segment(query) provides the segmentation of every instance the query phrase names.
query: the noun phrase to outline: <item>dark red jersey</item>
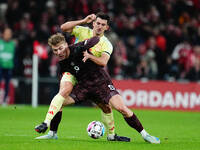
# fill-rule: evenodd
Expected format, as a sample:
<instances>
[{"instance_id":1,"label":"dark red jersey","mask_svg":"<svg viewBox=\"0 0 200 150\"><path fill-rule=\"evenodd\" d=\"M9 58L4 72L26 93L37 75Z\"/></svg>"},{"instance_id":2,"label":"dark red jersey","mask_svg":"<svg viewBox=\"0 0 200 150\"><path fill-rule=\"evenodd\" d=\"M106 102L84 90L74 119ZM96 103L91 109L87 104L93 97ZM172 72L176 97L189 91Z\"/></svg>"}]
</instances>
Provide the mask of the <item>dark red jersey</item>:
<instances>
[{"instance_id":1,"label":"dark red jersey","mask_svg":"<svg viewBox=\"0 0 200 150\"><path fill-rule=\"evenodd\" d=\"M65 72L69 72L73 75L75 76L78 81L85 77L88 72L88 70L97 70L102 67L96 64L90 60L88 59L85 63L82 61L83 57L83 52L87 50L89 54L89 48L93 47L93 46L99 42L99 38L98 37L94 37L92 38L91 38L82 42L75 44L69 46L70 52L70 53L69 57L59 62L60 68L60 74L62 74Z\"/></svg>"}]
</instances>

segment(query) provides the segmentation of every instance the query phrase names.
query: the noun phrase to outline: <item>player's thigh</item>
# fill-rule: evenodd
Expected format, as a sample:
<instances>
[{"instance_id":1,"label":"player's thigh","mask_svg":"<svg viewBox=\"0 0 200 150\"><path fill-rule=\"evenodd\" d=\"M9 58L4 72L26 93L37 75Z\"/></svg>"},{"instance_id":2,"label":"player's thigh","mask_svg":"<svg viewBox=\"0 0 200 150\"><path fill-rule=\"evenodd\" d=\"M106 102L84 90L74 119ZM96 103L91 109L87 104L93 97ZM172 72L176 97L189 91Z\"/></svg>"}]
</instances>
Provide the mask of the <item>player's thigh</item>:
<instances>
[{"instance_id":1,"label":"player's thigh","mask_svg":"<svg viewBox=\"0 0 200 150\"><path fill-rule=\"evenodd\" d=\"M118 110L119 109L124 107L124 103L120 95L119 94L115 94L117 95L112 96L109 101L109 102L114 108Z\"/></svg>"},{"instance_id":2,"label":"player's thigh","mask_svg":"<svg viewBox=\"0 0 200 150\"><path fill-rule=\"evenodd\" d=\"M128 117L132 116L133 113L124 103L122 98L119 94L115 94L117 95L112 96L109 102L117 111L121 112L124 116Z\"/></svg>"},{"instance_id":3,"label":"player's thigh","mask_svg":"<svg viewBox=\"0 0 200 150\"><path fill-rule=\"evenodd\" d=\"M73 88L73 84L70 82L68 81L64 81L60 83L60 85L59 94L66 98L68 97L71 92Z\"/></svg>"},{"instance_id":4,"label":"player's thigh","mask_svg":"<svg viewBox=\"0 0 200 150\"><path fill-rule=\"evenodd\" d=\"M59 94L66 98L68 97L72 90L75 83L75 77L69 73L67 72L65 73L64 73L61 79L60 84Z\"/></svg>"}]
</instances>

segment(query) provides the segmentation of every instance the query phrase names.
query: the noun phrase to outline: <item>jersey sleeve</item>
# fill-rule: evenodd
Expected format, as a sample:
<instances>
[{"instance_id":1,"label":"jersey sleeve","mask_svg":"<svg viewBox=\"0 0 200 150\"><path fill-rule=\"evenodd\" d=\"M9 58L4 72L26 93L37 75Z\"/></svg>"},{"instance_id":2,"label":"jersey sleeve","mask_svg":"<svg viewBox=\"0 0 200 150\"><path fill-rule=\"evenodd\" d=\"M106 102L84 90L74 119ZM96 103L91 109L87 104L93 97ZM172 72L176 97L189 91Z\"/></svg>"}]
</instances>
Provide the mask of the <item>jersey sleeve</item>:
<instances>
[{"instance_id":1,"label":"jersey sleeve","mask_svg":"<svg viewBox=\"0 0 200 150\"><path fill-rule=\"evenodd\" d=\"M79 26L75 26L72 31L71 35L73 35L77 38L80 39L86 39L83 37L87 37L87 33L88 33L90 29L87 27Z\"/></svg>"},{"instance_id":2,"label":"jersey sleeve","mask_svg":"<svg viewBox=\"0 0 200 150\"><path fill-rule=\"evenodd\" d=\"M113 47L111 43L107 41L106 43L105 41L102 47L103 51L101 52L108 53L106 54L111 55L113 51Z\"/></svg>"}]
</instances>

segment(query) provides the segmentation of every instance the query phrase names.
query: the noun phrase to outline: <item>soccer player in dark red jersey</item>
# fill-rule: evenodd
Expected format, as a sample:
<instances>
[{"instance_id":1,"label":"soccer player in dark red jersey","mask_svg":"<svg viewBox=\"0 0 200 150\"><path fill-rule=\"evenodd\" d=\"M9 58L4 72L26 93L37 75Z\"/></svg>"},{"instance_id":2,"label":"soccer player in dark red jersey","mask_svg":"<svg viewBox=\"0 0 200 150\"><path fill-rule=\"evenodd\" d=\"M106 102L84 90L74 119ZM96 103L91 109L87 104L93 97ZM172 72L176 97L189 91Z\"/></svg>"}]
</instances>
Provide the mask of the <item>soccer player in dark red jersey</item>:
<instances>
[{"instance_id":1,"label":"soccer player in dark red jersey","mask_svg":"<svg viewBox=\"0 0 200 150\"><path fill-rule=\"evenodd\" d=\"M36 127L36 131L39 132L44 132L47 128L51 122L50 130L53 130L47 136L43 136L36 138L39 139L46 139L53 138L53 139L57 138L57 136L54 132L58 130L57 129L61 119L62 111L57 112L63 102L64 102L63 106L64 105L72 104L79 101L79 100L74 101L73 99L71 100L64 101L68 96L72 89L75 84L77 83L71 95L73 95L72 97L74 97L74 95L80 96L86 96L83 94L91 93L88 89L86 90L82 89L88 86L91 90L91 83L94 84L94 82L92 78L96 78L95 73L100 67L102 70L102 67L96 64L91 61L83 62L84 57L83 57L84 50L88 49L94 45L99 39L98 37L94 37L88 40L72 45L68 46L62 34L58 33L50 37L48 42L52 49L54 54L58 57L60 61L59 62L61 70L61 75L62 77L60 83L60 89L58 94L54 97L52 101L44 123L43 124ZM130 141L130 138L119 136L115 134L113 138L109 140L124 141ZM108 113L105 111L110 109L110 105L105 105L107 106L102 107L103 112ZM96 101L97 105L102 106L99 102ZM90 74L88 74L88 68L92 68L90 69ZM86 82L90 84L81 84ZM52 119L56 113L55 119L54 117L53 121ZM110 122L106 122L105 125L109 123ZM77 91L81 90L81 92ZM77 82L78 79L78 84Z\"/></svg>"}]
</instances>

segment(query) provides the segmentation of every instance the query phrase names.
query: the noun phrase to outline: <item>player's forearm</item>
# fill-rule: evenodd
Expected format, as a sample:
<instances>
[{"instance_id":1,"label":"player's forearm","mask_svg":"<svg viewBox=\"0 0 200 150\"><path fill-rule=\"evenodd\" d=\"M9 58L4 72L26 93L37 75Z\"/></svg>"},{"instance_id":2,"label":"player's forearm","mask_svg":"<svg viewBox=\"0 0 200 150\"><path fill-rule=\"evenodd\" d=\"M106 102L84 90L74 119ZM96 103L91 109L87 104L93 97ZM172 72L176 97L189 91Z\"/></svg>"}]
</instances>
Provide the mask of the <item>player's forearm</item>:
<instances>
[{"instance_id":1,"label":"player's forearm","mask_svg":"<svg viewBox=\"0 0 200 150\"><path fill-rule=\"evenodd\" d=\"M61 27L60 27L63 32L72 32L73 28L78 25L85 24L85 22L86 24L85 19L81 19L83 20L71 21L69 21L61 25Z\"/></svg>"},{"instance_id":2,"label":"player's forearm","mask_svg":"<svg viewBox=\"0 0 200 150\"><path fill-rule=\"evenodd\" d=\"M93 37L89 39L85 41L84 40L84 45L85 49L88 49L92 47L98 43L100 39L98 38L100 37Z\"/></svg>"},{"instance_id":3,"label":"player's forearm","mask_svg":"<svg viewBox=\"0 0 200 150\"><path fill-rule=\"evenodd\" d=\"M93 55L90 54L89 59L98 65L105 67L107 64L108 60L103 57L97 57Z\"/></svg>"}]
</instances>

